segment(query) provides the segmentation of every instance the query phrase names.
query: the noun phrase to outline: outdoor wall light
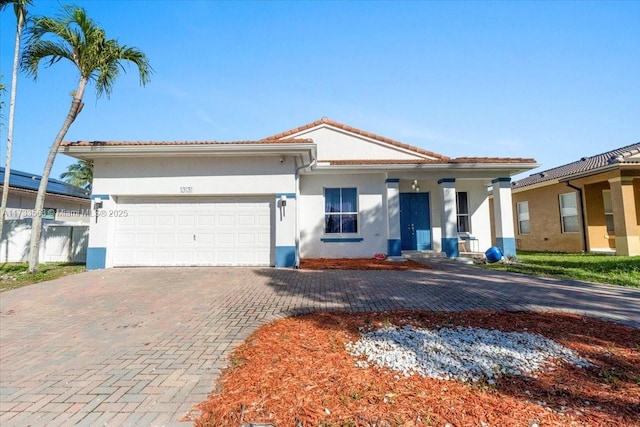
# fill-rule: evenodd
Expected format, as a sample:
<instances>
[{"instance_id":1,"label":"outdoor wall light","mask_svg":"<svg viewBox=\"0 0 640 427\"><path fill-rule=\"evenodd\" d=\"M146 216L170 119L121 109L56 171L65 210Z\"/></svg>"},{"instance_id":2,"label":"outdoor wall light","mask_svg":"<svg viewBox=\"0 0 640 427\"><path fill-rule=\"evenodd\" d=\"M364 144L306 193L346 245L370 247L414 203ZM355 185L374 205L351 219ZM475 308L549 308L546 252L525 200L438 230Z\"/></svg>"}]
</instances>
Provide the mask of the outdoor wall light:
<instances>
[{"instance_id":1,"label":"outdoor wall light","mask_svg":"<svg viewBox=\"0 0 640 427\"><path fill-rule=\"evenodd\" d=\"M96 197L94 200L93 205L94 203L95 217L95 221L97 224L98 220L99 214L99 209L102 209L103 205L103 201L100 197Z\"/></svg>"},{"instance_id":2,"label":"outdoor wall light","mask_svg":"<svg viewBox=\"0 0 640 427\"><path fill-rule=\"evenodd\" d=\"M417 179L414 179L411 186L414 191L418 192L420 191L420 187L419 187Z\"/></svg>"},{"instance_id":3,"label":"outdoor wall light","mask_svg":"<svg viewBox=\"0 0 640 427\"><path fill-rule=\"evenodd\" d=\"M287 198L286 195L281 195L280 198L280 204L282 207L286 207L287 202Z\"/></svg>"}]
</instances>

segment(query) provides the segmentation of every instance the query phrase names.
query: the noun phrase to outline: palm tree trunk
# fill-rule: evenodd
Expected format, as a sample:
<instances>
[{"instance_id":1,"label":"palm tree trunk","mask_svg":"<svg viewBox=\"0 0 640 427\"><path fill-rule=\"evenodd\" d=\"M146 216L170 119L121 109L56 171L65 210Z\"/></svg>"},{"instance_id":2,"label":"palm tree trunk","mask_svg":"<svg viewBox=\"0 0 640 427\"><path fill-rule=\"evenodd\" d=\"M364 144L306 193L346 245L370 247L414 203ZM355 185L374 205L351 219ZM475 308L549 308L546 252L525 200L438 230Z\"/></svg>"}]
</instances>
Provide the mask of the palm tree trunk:
<instances>
[{"instance_id":1,"label":"palm tree trunk","mask_svg":"<svg viewBox=\"0 0 640 427\"><path fill-rule=\"evenodd\" d=\"M19 14L18 18L14 48L14 52L11 87L9 111L7 134L7 148L5 164L5 170L2 193L2 198L0 206L0 240L1 242L8 200L10 175L11 171L12 145L13 138L14 118L18 70L20 46L22 30L24 26L24 14Z\"/></svg>"},{"instance_id":2,"label":"palm tree trunk","mask_svg":"<svg viewBox=\"0 0 640 427\"><path fill-rule=\"evenodd\" d=\"M52 144L43 172L36 199L35 210L32 220L29 256L29 273L34 273L38 271L40 243L42 228L42 216L48 181L53 164L60 145L71 125L81 110L83 105L82 100L86 85L87 79L81 78L73 98L70 109L62 126Z\"/></svg>"}]
</instances>

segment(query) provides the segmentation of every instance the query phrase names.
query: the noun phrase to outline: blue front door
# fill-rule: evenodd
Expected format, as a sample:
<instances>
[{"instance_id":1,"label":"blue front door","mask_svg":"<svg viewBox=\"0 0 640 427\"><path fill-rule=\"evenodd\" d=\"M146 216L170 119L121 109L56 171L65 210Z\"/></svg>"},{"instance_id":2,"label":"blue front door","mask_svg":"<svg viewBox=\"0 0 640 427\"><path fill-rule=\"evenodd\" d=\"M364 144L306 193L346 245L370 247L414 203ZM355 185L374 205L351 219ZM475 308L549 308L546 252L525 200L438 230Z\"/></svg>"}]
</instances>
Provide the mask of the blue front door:
<instances>
[{"instance_id":1,"label":"blue front door","mask_svg":"<svg viewBox=\"0 0 640 427\"><path fill-rule=\"evenodd\" d=\"M401 244L402 250L431 250L432 244L430 222L429 193L400 193L400 215L401 237Z\"/></svg>"}]
</instances>

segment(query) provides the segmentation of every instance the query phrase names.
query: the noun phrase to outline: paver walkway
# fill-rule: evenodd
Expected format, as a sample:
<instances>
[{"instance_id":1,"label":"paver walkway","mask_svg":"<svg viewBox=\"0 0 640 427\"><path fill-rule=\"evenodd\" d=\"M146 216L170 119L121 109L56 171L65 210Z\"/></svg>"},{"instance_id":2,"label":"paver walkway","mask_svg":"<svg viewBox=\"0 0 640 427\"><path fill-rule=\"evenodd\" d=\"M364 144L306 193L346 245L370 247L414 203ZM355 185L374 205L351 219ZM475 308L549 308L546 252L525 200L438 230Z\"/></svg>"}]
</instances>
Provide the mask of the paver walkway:
<instances>
[{"instance_id":1,"label":"paver walkway","mask_svg":"<svg viewBox=\"0 0 640 427\"><path fill-rule=\"evenodd\" d=\"M401 309L441 310L490 309L503 310L558 310L591 315L640 327L640 290L492 272L439 260L432 270L400 272L378 271L303 271L272 269L226 268L114 269L84 273L49 282L0 293L0 426L52 426L61 425L156 426L191 425L178 422L196 404L206 399L230 351L265 322L292 314L323 310L376 310Z\"/></svg>"}]
</instances>

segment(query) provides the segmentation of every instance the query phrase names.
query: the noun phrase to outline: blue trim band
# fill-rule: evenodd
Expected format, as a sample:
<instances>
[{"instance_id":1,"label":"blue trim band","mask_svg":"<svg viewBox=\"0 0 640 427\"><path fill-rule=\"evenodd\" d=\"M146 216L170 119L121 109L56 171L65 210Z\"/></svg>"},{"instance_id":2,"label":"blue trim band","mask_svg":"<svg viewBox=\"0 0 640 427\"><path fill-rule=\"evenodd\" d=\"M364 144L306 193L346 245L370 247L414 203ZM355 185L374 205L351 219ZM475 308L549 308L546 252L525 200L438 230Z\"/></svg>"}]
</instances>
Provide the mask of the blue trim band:
<instances>
[{"instance_id":1,"label":"blue trim band","mask_svg":"<svg viewBox=\"0 0 640 427\"><path fill-rule=\"evenodd\" d=\"M401 248L401 240L399 239L388 239L388 251L387 255L390 256L400 256L402 255Z\"/></svg>"},{"instance_id":2,"label":"blue trim band","mask_svg":"<svg viewBox=\"0 0 640 427\"><path fill-rule=\"evenodd\" d=\"M296 193L275 193L275 196L278 200L281 196L285 196L288 199L296 199Z\"/></svg>"},{"instance_id":3,"label":"blue trim band","mask_svg":"<svg viewBox=\"0 0 640 427\"><path fill-rule=\"evenodd\" d=\"M444 238L444 236L441 240L442 244L442 248L448 258L454 258L459 256L458 238Z\"/></svg>"},{"instance_id":4,"label":"blue trim band","mask_svg":"<svg viewBox=\"0 0 640 427\"><path fill-rule=\"evenodd\" d=\"M492 180L491 183L494 184L500 182L505 182L509 183L511 182L511 178L507 177L500 177L502 178L497 178Z\"/></svg>"},{"instance_id":5,"label":"blue trim band","mask_svg":"<svg viewBox=\"0 0 640 427\"><path fill-rule=\"evenodd\" d=\"M87 250L86 261L86 269L89 270L105 269L106 261L106 248L102 247L98 247L92 248L90 246Z\"/></svg>"},{"instance_id":6,"label":"blue trim band","mask_svg":"<svg viewBox=\"0 0 640 427\"><path fill-rule=\"evenodd\" d=\"M275 246L275 267L295 267L296 263L296 246Z\"/></svg>"},{"instance_id":7,"label":"blue trim band","mask_svg":"<svg viewBox=\"0 0 640 427\"><path fill-rule=\"evenodd\" d=\"M325 243L346 243L361 242L365 239L361 238L321 238L320 240Z\"/></svg>"},{"instance_id":8,"label":"blue trim band","mask_svg":"<svg viewBox=\"0 0 640 427\"><path fill-rule=\"evenodd\" d=\"M504 257L512 257L516 256L516 247L515 238L510 238L496 237L496 245L502 250Z\"/></svg>"},{"instance_id":9,"label":"blue trim band","mask_svg":"<svg viewBox=\"0 0 640 427\"><path fill-rule=\"evenodd\" d=\"M454 183L456 181L455 178L442 178L444 179L440 179L436 182L439 184L446 183Z\"/></svg>"},{"instance_id":10,"label":"blue trim band","mask_svg":"<svg viewBox=\"0 0 640 427\"><path fill-rule=\"evenodd\" d=\"M385 180L385 183L399 183L400 181L400 179L398 178L389 178Z\"/></svg>"},{"instance_id":11,"label":"blue trim band","mask_svg":"<svg viewBox=\"0 0 640 427\"><path fill-rule=\"evenodd\" d=\"M97 198L99 198L103 200L109 200L110 196L109 195L101 194L91 194L90 197L91 200L93 200Z\"/></svg>"}]
</instances>

